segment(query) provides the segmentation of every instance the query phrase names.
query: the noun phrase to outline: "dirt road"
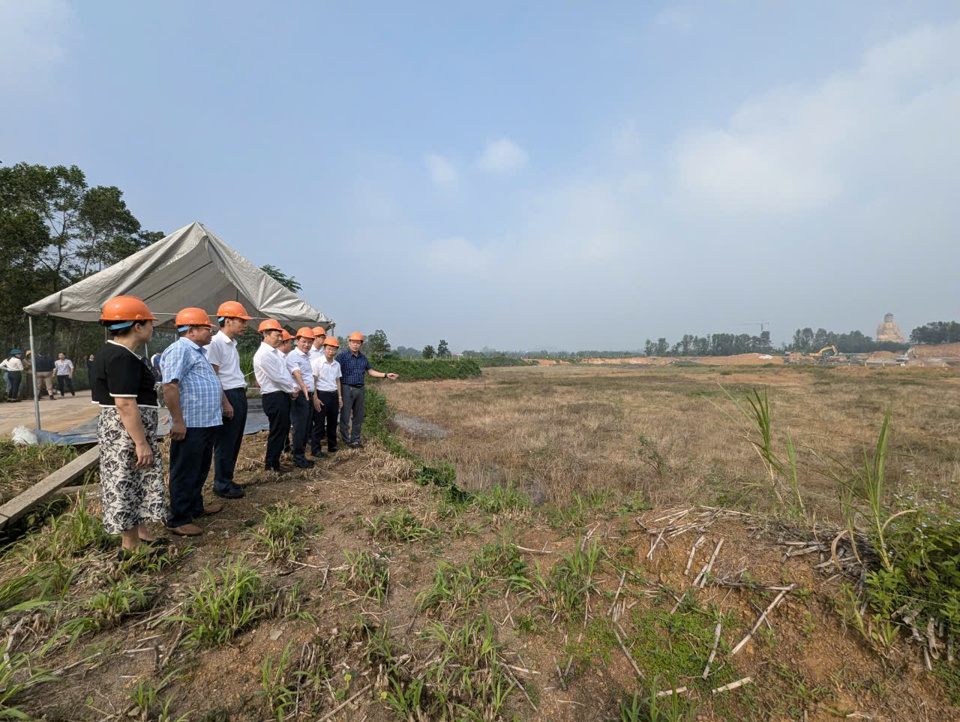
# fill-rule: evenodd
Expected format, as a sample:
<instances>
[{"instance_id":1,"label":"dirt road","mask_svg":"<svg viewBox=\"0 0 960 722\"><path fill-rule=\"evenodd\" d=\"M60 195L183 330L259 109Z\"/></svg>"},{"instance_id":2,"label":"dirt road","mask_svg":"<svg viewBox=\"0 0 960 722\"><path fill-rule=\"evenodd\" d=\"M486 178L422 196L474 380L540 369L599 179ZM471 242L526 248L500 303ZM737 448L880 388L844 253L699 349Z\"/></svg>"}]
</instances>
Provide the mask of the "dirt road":
<instances>
[{"instance_id":1,"label":"dirt road","mask_svg":"<svg viewBox=\"0 0 960 722\"><path fill-rule=\"evenodd\" d=\"M53 401L46 397L42 398L40 404L42 429L59 432L64 431L97 416L99 408L91 402L89 391L82 391L75 397L59 398ZM0 436L9 437L16 426L23 425L32 429L35 425L34 405L32 398L16 403L0 403Z\"/></svg>"}]
</instances>

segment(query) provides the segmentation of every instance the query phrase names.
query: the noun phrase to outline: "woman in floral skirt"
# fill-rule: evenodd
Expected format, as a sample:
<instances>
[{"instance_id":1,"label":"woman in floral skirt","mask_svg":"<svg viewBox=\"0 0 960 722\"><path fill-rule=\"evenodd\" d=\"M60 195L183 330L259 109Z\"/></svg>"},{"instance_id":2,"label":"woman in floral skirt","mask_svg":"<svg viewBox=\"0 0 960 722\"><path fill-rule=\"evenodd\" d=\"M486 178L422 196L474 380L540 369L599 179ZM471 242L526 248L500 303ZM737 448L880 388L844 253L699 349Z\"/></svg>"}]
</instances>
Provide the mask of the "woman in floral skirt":
<instances>
[{"instance_id":1,"label":"woman in floral skirt","mask_svg":"<svg viewBox=\"0 0 960 722\"><path fill-rule=\"evenodd\" d=\"M151 340L155 319L144 302L132 296L117 296L103 306L101 321L111 336L92 362L90 382L93 400L100 405L98 432L104 527L107 533L121 535L122 547L118 555L119 560L130 558L141 544L160 546L168 543L153 536L145 526L149 522L163 522L167 515L162 462L157 441L159 405L152 372L146 361L135 350Z\"/></svg>"}]
</instances>

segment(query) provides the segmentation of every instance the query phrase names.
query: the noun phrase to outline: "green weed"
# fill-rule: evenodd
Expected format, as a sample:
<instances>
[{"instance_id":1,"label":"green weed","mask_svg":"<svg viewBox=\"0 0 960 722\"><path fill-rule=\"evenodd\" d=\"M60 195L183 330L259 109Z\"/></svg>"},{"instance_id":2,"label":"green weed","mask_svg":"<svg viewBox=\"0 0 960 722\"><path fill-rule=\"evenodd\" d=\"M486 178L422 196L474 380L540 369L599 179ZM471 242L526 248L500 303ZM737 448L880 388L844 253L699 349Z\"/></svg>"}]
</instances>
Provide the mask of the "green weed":
<instances>
[{"instance_id":1,"label":"green weed","mask_svg":"<svg viewBox=\"0 0 960 722\"><path fill-rule=\"evenodd\" d=\"M621 722L694 722L698 717L698 705L678 694L659 696L659 681L656 677L652 680L650 695L644 696L639 693L635 693L620 703L619 718ZM670 691L677 687L668 687Z\"/></svg>"},{"instance_id":2,"label":"green weed","mask_svg":"<svg viewBox=\"0 0 960 722\"><path fill-rule=\"evenodd\" d=\"M277 722L283 722L291 712L296 704L297 696L296 687L291 685L289 678L288 671L291 661L291 644L287 644L284 649L279 660L275 662L270 656L266 656L260 666L261 680L261 687L256 694L263 699L273 718Z\"/></svg>"},{"instance_id":3,"label":"green weed","mask_svg":"<svg viewBox=\"0 0 960 722\"><path fill-rule=\"evenodd\" d=\"M438 624L431 625L423 633L424 639L438 645L437 654L429 661L421 676L430 688L429 699L423 700L423 689L411 693L407 684L402 689L402 696L394 695L394 703L419 704L423 719L460 720L496 720L515 685L508 675L501 658L501 645L495 640L494 625L485 612L481 618L468 621L461 626L450 629Z\"/></svg>"},{"instance_id":4,"label":"green weed","mask_svg":"<svg viewBox=\"0 0 960 722\"><path fill-rule=\"evenodd\" d=\"M257 535L261 547L265 549L269 560L278 562L287 561L295 561L305 546L304 536L309 532L309 507L293 505L285 501L264 510L262 519Z\"/></svg>"},{"instance_id":5,"label":"green weed","mask_svg":"<svg viewBox=\"0 0 960 722\"><path fill-rule=\"evenodd\" d=\"M510 483L505 485L499 484L475 493L473 500L474 506L485 513L496 514L507 512L523 512L530 509L531 503L529 496L515 483Z\"/></svg>"},{"instance_id":6,"label":"green weed","mask_svg":"<svg viewBox=\"0 0 960 722\"><path fill-rule=\"evenodd\" d=\"M379 514L371 521L364 522L374 538L390 541L403 542L418 542L438 536L438 531L434 528L424 526L416 516L407 507L403 507Z\"/></svg>"},{"instance_id":7,"label":"green weed","mask_svg":"<svg viewBox=\"0 0 960 722\"><path fill-rule=\"evenodd\" d=\"M43 682L54 681L60 679L45 670L33 668L29 655L22 653L14 653L10 651L11 640L7 638L0 647L0 719L17 719L30 720L29 716L24 713L16 703L18 698L22 693Z\"/></svg>"},{"instance_id":8,"label":"green weed","mask_svg":"<svg viewBox=\"0 0 960 722\"><path fill-rule=\"evenodd\" d=\"M384 601L388 593L389 579L389 567L381 558L377 557L366 551L354 553L345 550L344 554L347 562L347 568L339 572L341 580L351 590L361 595L363 599L371 598L380 603Z\"/></svg>"},{"instance_id":9,"label":"green weed","mask_svg":"<svg viewBox=\"0 0 960 722\"><path fill-rule=\"evenodd\" d=\"M13 547L12 554L28 565L44 561L61 561L79 556L90 549L107 549L113 541L111 537L104 529L101 520L87 511L85 495L81 493L70 512L51 518L48 524L42 530L32 533L23 541Z\"/></svg>"},{"instance_id":10,"label":"green weed","mask_svg":"<svg viewBox=\"0 0 960 722\"><path fill-rule=\"evenodd\" d=\"M642 434L638 438L638 442L639 446L637 452L638 457L655 472L658 478L662 480L665 476L669 469L669 463L667 457L659 451L658 444L652 439Z\"/></svg>"},{"instance_id":11,"label":"green weed","mask_svg":"<svg viewBox=\"0 0 960 722\"><path fill-rule=\"evenodd\" d=\"M262 580L257 570L247 565L245 560L241 557L218 568L209 566L200 571L200 582L191 590L182 616L170 618L171 622L183 622L188 628L187 639L206 644L221 644L266 615L268 608L266 601L269 589Z\"/></svg>"},{"instance_id":12,"label":"green weed","mask_svg":"<svg viewBox=\"0 0 960 722\"><path fill-rule=\"evenodd\" d=\"M574 551L569 554L562 554L550 572L550 579L558 608L570 616L586 615L586 606L591 592L598 591L594 581L594 576L599 570L603 560L608 555L597 539L586 545L578 538Z\"/></svg>"},{"instance_id":13,"label":"green weed","mask_svg":"<svg viewBox=\"0 0 960 722\"><path fill-rule=\"evenodd\" d=\"M148 605L148 595L151 590L138 587L135 580L130 577L124 577L120 581L110 580L108 588L98 593L84 603L84 607L95 615L101 626L106 627L113 626L126 616L132 613L144 610Z\"/></svg>"}]
</instances>

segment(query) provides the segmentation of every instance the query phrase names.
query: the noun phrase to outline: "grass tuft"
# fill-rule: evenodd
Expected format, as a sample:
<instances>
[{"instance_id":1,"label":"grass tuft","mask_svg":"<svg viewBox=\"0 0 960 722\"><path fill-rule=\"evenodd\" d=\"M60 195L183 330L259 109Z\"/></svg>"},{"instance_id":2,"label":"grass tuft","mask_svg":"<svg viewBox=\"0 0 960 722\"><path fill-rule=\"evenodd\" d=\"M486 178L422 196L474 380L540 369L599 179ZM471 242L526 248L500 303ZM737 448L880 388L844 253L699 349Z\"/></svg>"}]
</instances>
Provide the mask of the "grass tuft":
<instances>
[{"instance_id":1,"label":"grass tuft","mask_svg":"<svg viewBox=\"0 0 960 722\"><path fill-rule=\"evenodd\" d=\"M185 638L198 643L217 645L224 643L267 614L269 607L267 603L269 588L262 580L258 571L247 564L244 558L240 557L216 569L209 566L200 571L200 582L191 590L183 615L169 618L170 622L183 622L189 630Z\"/></svg>"}]
</instances>

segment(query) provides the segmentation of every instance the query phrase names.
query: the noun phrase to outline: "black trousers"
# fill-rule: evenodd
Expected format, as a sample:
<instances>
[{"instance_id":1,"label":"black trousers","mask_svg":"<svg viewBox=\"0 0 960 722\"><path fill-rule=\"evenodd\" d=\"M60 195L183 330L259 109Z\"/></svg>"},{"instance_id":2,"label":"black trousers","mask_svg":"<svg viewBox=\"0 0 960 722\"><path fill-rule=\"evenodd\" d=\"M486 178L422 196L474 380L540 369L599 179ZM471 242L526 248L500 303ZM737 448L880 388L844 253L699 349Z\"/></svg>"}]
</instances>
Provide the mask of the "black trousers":
<instances>
[{"instance_id":1,"label":"black trousers","mask_svg":"<svg viewBox=\"0 0 960 722\"><path fill-rule=\"evenodd\" d=\"M305 454L312 409L313 409L312 394L305 395L301 393L291 403L292 449L294 461L306 461Z\"/></svg>"},{"instance_id":2,"label":"black trousers","mask_svg":"<svg viewBox=\"0 0 960 722\"><path fill-rule=\"evenodd\" d=\"M170 476L169 480L170 510L167 526L175 527L187 524L203 515L202 489L212 463L214 437L219 427L204 427L200 428L187 428L185 439L179 441L170 439Z\"/></svg>"},{"instance_id":3,"label":"black trousers","mask_svg":"<svg viewBox=\"0 0 960 722\"><path fill-rule=\"evenodd\" d=\"M275 470L279 468L281 454L290 429L290 420L291 400L289 394L279 391L262 395L262 404L264 412L269 421L269 434L267 444L265 462L265 468L269 470Z\"/></svg>"},{"instance_id":4,"label":"black trousers","mask_svg":"<svg viewBox=\"0 0 960 722\"><path fill-rule=\"evenodd\" d=\"M337 428L339 412L339 398L336 391L318 391L322 408L320 412L316 412L316 419L314 429L314 451L320 451L320 443L325 429L328 451L335 451L337 447Z\"/></svg>"},{"instance_id":5,"label":"black trousers","mask_svg":"<svg viewBox=\"0 0 960 722\"><path fill-rule=\"evenodd\" d=\"M232 419L224 419L223 425L217 428L214 443L214 465L215 469L214 486L215 491L225 491L233 487L234 472L238 455L242 442L248 411L246 393L244 388L225 390L226 397L234 411Z\"/></svg>"},{"instance_id":6,"label":"black trousers","mask_svg":"<svg viewBox=\"0 0 960 722\"><path fill-rule=\"evenodd\" d=\"M340 426L341 440L345 443L355 443L360 441L364 414L364 403L365 399L363 386L353 386L343 383L342 388L344 403L340 416Z\"/></svg>"},{"instance_id":7,"label":"black trousers","mask_svg":"<svg viewBox=\"0 0 960 722\"><path fill-rule=\"evenodd\" d=\"M10 371L8 374L10 385L10 391L8 396L8 400L18 400L20 387L22 378L22 372L18 371Z\"/></svg>"},{"instance_id":8,"label":"black trousers","mask_svg":"<svg viewBox=\"0 0 960 722\"><path fill-rule=\"evenodd\" d=\"M309 430L309 434L311 453L315 456L322 452L322 442L325 432L325 417L321 412L317 412L311 405L311 416ZM315 392L321 394L324 392Z\"/></svg>"},{"instance_id":9,"label":"black trousers","mask_svg":"<svg viewBox=\"0 0 960 722\"><path fill-rule=\"evenodd\" d=\"M70 392L75 397L75 393L72 381L69 375L58 375L57 378L58 389L63 397L65 385Z\"/></svg>"}]
</instances>

